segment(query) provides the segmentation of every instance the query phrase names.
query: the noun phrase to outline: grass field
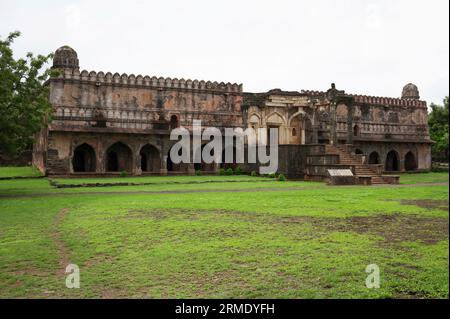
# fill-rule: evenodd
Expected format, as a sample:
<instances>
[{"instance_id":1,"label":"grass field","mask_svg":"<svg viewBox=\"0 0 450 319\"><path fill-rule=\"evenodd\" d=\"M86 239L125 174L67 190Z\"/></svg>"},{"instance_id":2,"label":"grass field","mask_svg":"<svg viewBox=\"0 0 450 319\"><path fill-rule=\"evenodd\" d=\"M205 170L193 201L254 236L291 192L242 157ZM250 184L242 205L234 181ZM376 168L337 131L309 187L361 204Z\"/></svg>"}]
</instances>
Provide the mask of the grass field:
<instances>
[{"instance_id":1,"label":"grass field","mask_svg":"<svg viewBox=\"0 0 450 319\"><path fill-rule=\"evenodd\" d=\"M7 177L33 177L42 176L42 174L36 168L32 167L0 167L0 178Z\"/></svg>"},{"instance_id":2,"label":"grass field","mask_svg":"<svg viewBox=\"0 0 450 319\"><path fill-rule=\"evenodd\" d=\"M128 186L68 188L59 189L52 187L47 179L0 180L0 297L7 298L25 297L30 298L74 297L91 298L141 297L146 298L418 298L448 298L448 173L443 173L402 175L400 186L364 187L330 187L321 183L283 182L245 176L217 177L211 176L126 178L134 182L145 181L155 184ZM66 289L64 269L69 262L80 266L81 289ZM366 266L370 264L378 264L381 272L381 288L369 289L365 287ZM58 183L84 183L94 181L81 179L58 179ZM229 182L224 179L242 179Z\"/></svg>"}]
</instances>

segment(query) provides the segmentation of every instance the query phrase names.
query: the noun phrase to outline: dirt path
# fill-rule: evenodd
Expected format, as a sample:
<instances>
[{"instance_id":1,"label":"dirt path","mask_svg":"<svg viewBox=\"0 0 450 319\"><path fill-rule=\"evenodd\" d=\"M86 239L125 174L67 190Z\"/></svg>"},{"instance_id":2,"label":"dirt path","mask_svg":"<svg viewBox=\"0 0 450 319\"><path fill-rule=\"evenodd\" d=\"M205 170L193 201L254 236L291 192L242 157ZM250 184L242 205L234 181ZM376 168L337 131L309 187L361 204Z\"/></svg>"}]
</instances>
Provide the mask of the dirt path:
<instances>
[{"instance_id":1,"label":"dirt path","mask_svg":"<svg viewBox=\"0 0 450 319\"><path fill-rule=\"evenodd\" d=\"M64 218L70 210L67 208L62 208L55 217L53 223L51 236L54 242L57 249L59 262L60 266L57 271L57 275L65 275L65 269L70 262L69 253L62 239L60 226Z\"/></svg>"},{"instance_id":2,"label":"dirt path","mask_svg":"<svg viewBox=\"0 0 450 319\"><path fill-rule=\"evenodd\" d=\"M327 186L323 185L313 186L278 187L270 188L258 188L236 189L204 189L182 190L154 191L126 191L100 192L102 191L94 192L89 192L45 193L23 194L12 194L4 195L0 194L0 198L27 198L51 196L69 196L73 195L77 196L82 195L110 195L108 196L117 195L132 195L147 194L151 195L166 194L175 194L198 193L226 193L249 192L278 192L282 191L305 190L317 189L340 188L365 187L386 188L422 187L423 186L448 186L448 182L441 182L437 183L425 183L407 184L389 185L385 184L383 185L361 186L354 185L340 186Z\"/></svg>"}]
</instances>

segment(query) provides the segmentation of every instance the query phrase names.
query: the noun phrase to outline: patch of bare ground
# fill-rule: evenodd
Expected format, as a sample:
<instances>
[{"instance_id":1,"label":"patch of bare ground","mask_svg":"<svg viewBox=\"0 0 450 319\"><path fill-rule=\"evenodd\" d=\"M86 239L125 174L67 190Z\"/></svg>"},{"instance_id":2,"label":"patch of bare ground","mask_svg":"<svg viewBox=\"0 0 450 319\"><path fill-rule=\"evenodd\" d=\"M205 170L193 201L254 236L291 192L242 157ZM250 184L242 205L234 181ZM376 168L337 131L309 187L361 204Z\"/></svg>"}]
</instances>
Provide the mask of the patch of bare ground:
<instances>
[{"instance_id":1,"label":"patch of bare ground","mask_svg":"<svg viewBox=\"0 0 450 319\"><path fill-rule=\"evenodd\" d=\"M403 242L421 242L427 244L434 244L440 241L449 239L449 219L442 217L423 217L418 215L404 214L390 214L366 216L357 216L345 218L337 218L325 217L327 218L304 216L276 216L259 213L254 213L222 210L202 211L178 210L142 210L130 211L127 215L121 218L151 218L156 220L160 219L169 218L197 220L202 214L206 215L217 214L222 222L225 217L235 221L246 222L258 222L275 227L280 224L284 226L303 224L309 224L319 232L324 233L332 231L346 232L349 231L361 234L366 234L380 236L383 240L383 244L397 244ZM448 201L408 201L408 205L412 202L416 204L424 205L428 208L442 207L446 203L448 206ZM318 233L311 234L311 238L316 237ZM207 222L214 221L210 217Z\"/></svg>"},{"instance_id":2,"label":"patch of bare ground","mask_svg":"<svg viewBox=\"0 0 450 319\"><path fill-rule=\"evenodd\" d=\"M103 254L99 254L91 258L84 263L84 268L89 268L94 267L98 265L105 264L110 264L114 263L117 259L115 256L111 256Z\"/></svg>"},{"instance_id":3,"label":"patch of bare ground","mask_svg":"<svg viewBox=\"0 0 450 319\"><path fill-rule=\"evenodd\" d=\"M401 204L406 205L413 205L417 206L421 208L430 209L438 209L446 211L448 211L449 207L449 201L447 200L403 200L402 199Z\"/></svg>"},{"instance_id":4,"label":"patch of bare ground","mask_svg":"<svg viewBox=\"0 0 450 319\"><path fill-rule=\"evenodd\" d=\"M60 229L60 226L64 218L69 211L68 207L59 211L55 218L53 222L53 229L51 235L56 247L58 254L59 259L58 261L60 266L57 271L57 275L64 275L66 266L70 263L69 252L64 243L62 239L62 233Z\"/></svg>"},{"instance_id":5,"label":"patch of bare ground","mask_svg":"<svg viewBox=\"0 0 450 319\"><path fill-rule=\"evenodd\" d=\"M404 242L421 242L427 244L434 244L440 241L448 240L449 236L449 222L448 218L429 217L421 217L414 215L393 214L391 215L384 215L361 217L353 217L342 219L318 219L312 224L320 225L326 222L325 226L328 230L339 231L351 231L362 234L370 234L382 237L385 244L394 244Z\"/></svg>"}]
</instances>

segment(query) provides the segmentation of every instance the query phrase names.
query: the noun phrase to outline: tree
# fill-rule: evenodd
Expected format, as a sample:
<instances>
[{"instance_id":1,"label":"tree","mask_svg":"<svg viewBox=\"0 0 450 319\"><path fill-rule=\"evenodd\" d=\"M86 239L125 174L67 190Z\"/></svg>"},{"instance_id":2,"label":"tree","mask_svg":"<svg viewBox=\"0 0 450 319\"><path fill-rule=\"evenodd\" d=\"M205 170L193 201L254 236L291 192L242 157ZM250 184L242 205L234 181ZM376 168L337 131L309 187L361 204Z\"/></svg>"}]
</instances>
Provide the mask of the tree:
<instances>
[{"instance_id":1,"label":"tree","mask_svg":"<svg viewBox=\"0 0 450 319\"><path fill-rule=\"evenodd\" d=\"M51 113L51 106L48 99L49 89L44 84L48 77L57 75L57 71L49 69L43 69L46 63L52 58L52 53L46 56L40 55L35 56L30 52L23 58L15 59L11 47L14 39L20 36L20 32L16 31L11 33L5 40L0 39L0 153L11 155L16 155L22 151L32 143L34 134L40 130Z\"/></svg>"},{"instance_id":2,"label":"tree","mask_svg":"<svg viewBox=\"0 0 450 319\"><path fill-rule=\"evenodd\" d=\"M432 147L432 158L437 160L444 161L448 162L449 158L449 126L448 122L449 118L449 98L448 96L443 100L444 106L437 105L432 103L430 106L432 110L429 116L429 125L431 139L436 142Z\"/></svg>"}]
</instances>

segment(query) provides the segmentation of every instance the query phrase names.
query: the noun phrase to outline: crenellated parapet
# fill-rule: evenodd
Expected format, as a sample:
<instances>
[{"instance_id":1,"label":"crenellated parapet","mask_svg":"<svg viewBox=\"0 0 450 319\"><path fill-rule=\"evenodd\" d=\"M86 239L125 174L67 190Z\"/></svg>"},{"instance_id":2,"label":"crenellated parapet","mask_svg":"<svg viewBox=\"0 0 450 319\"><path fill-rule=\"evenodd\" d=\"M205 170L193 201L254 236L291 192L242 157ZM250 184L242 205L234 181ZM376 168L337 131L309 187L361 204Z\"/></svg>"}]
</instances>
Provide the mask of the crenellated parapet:
<instances>
[{"instance_id":1,"label":"crenellated parapet","mask_svg":"<svg viewBox=\"0 0 450 319\"><path fill-rule=\"evenodd\" d=\"M417 107L422 108L426 108L427 106L426 102L414 99L393 98L389 97L368 96L364 95L357 95L351 94L351 95L356 103L363 103L376 105L393 106Z\"/></svg>"},{"instance_id":2,"label":"crenellated parapet","mask_svg":"<svg viewBox=\"0 0 450 319\"><path fill-rule=\"evenodd\" d=\"M236 94L241 94L243 90L243 85L235 83L214 82L201 80L182 79L172 78L167 78L152 76L153 77L132 74L128 75L126 73L120 74L118 73L89 71L85 70L81 71L74 69L66 68L60 75L51 79L56 80L78 81L86 83L91 83L98 86L102 85L106 85L130 87L147 87L157 89L170 89L192 91Z\"/></svg>"},{"instance_id":3,"label":"crenellated parapet","mask_svg":"<svg viewBox=\"0 0 450 319\"><path fill-rule=\"evenodd\" d=\"M426 108L428 104L424 101L413 99L398 98L386 97L372 96L353 94L347 94L354 98L354 102L358 104L366 104L384 106L402 106L409 107ZM301 92L305 94L315 97L320 97L325 96L326 92L322 91L308 90L302 90Z\"/></svg>"}]
</instances>

